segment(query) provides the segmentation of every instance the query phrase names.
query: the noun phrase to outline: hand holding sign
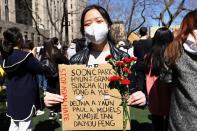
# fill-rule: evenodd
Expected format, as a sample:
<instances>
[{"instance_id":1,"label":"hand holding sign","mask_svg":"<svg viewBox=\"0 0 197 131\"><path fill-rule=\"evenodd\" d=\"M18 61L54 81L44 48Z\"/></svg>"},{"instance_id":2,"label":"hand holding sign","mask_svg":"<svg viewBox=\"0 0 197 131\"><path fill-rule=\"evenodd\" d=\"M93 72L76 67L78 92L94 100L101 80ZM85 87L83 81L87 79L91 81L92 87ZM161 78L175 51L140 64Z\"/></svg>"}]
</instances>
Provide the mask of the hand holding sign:
<instances>
[{"instance_id":1,"label":"hand holding sign","mask_svg":"<svg viewBox=\"0 0 197 131\"><path fill-rule=\"evenodd\" d=\"M64 97L57 94L53 94L53 93L46 92L44 99L44 102L47 107L50 107L55 105L58 104L62 103L64 99Z\"/></svg>"}]
</instances>

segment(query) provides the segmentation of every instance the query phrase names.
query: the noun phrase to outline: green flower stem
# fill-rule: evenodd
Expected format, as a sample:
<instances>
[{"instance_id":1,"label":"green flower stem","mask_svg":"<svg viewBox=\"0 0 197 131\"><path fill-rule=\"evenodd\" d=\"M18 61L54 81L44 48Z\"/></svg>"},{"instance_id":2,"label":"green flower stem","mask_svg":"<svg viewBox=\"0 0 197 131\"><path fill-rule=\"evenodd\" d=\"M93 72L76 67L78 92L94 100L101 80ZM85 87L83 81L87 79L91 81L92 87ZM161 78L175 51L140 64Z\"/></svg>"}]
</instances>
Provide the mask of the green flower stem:
<instances>
[{"instance_id":1,"label":"green flower stem","mask_svg":"<svg viewBox=\"0 0 197 131\"><path fill-rule=\"evenodd\" d=\"M113 66L115 66L115 64L114 60L110 59L107 61Z\"/></svg>"},{"instance_id":2,"label":"green flower stem","mask_svg":"<svg viewBox=\"0 0 197 131\"><path fill-rule=\"evenodd\" d=\"M123 109L123 131L126 131L127 125L127 121L129 120L130 122L130 117L127 106L127 99L123 98L122 101L123 99L122 103Z\"/></svg>"}]
</instances>

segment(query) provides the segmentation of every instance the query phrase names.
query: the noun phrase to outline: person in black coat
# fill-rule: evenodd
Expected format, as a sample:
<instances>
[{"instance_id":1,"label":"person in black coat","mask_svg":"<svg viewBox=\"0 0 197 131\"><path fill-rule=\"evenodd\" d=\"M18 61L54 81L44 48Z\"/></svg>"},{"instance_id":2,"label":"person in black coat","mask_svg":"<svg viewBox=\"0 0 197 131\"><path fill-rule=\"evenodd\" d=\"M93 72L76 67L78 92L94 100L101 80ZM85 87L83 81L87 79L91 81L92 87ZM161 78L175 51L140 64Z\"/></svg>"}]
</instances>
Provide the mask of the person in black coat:
<instances>
[{"instance_id":1,"label":"person in black coat","mask_svg":"<svg viewBox=\"0 0 197 131\"><path fill-rule=\"evenodd\" d=\"M27 52L20 50L21 44L23 43L23 39L22 34L21 34L19 29L15 27L13 27L8 29L3 33L4 39L1 45L1 51L3 55L3 67L6 73L6 83L5 83L7 91L7 116L11 117L11 122L10 126L9 131L16 131L31 130L31 119L35 112L36 108L36 103L37 94L38 90L35 78L36 74L41 73L45 70L44 69L43 67L36 58L34 58L33 54L29 52Z\"/></svg>"},{"instance_id":2,"label":"person in black coat","mask_svg":"<svg viewBox=\"0 0 197 131\"><path fill-rule=\"evenodd\" d=\"M139 32L141 36L140 40L136 41L133 42L134 50L134 56L137 57L137 61L135 65L135 70L136 74L135 78L136 82L136 88L140 89L138 90L143 90L146 94L146 86L145 75L144 58L145 54L146 54L151 50L152 44L152 40L147 38L147 28L145 27L141 27Z\"/></svg>"}]
</instances>

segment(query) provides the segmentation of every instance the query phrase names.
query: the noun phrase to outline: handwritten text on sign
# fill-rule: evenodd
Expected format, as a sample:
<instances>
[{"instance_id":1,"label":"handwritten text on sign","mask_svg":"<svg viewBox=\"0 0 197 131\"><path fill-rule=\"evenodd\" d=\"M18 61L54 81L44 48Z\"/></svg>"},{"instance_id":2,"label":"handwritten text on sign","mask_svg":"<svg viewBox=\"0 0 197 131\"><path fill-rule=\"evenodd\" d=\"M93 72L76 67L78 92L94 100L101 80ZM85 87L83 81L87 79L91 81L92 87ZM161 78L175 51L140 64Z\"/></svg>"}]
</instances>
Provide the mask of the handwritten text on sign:
<instances>
[{"instance_id":1,"label":"handwritten text on sign","mask_svg":"<svg viewBox=\"0 0 197 131\"><path fill-rule=\"evenodd\" d=\"M122 129L122 107L119 105L121 104L120 95L117 90L108 90L108 77L113 75L113 70L110 65L106 64L104 65L100 65L96 68L88 68L83 65L60 65L59 67L60 83L61 93L64 97L64 102L62 105L63 130L115 130ZM105 95L109 93L111 95Z\"/></svg>"}]
</instances>

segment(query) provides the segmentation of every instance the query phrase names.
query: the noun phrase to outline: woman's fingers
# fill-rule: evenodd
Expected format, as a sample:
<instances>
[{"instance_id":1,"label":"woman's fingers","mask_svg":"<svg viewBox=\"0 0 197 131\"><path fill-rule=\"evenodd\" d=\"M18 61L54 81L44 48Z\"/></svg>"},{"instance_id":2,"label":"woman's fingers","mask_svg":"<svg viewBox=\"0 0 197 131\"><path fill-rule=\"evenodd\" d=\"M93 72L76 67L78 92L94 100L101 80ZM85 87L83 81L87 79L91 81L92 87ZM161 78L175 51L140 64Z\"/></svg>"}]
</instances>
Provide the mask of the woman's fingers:
<instances>
[{"instance_id":1,"label":"woman's fingers","mask_svg":"<svg viewBox=\"0 0 197 131\"><path fill-rule=\"evenodd\" d=\"M139 99L131 103L131 105L136 105L141 106L145 105L145 103L143 99Z\"/></svg>"},{"instance_id":2,"label":"woman's fingers","mask_svg":"<svg viewBox=\"0 0 197 131\"><path fill-rule=\"evenodd\" d=\"M45 105L49 107L54 105L57 104L62 103L64 100L63 96L60 96L60 95L47 92L45 95L44 100Z\"/></svg>"},{"instance_id":3,"label":"woman's fingers","mask_svg":"<svg viewBox=\"0 0 197 131\"><path fill-rule=\"evenodd\" d=\"M128 100L128 105L135 105L142 106L146 104L146 98L144 93L140 91L136 91L138 92L133 92L135 93L131 94L129 99Z\"/></svg>"}]
</instances>

